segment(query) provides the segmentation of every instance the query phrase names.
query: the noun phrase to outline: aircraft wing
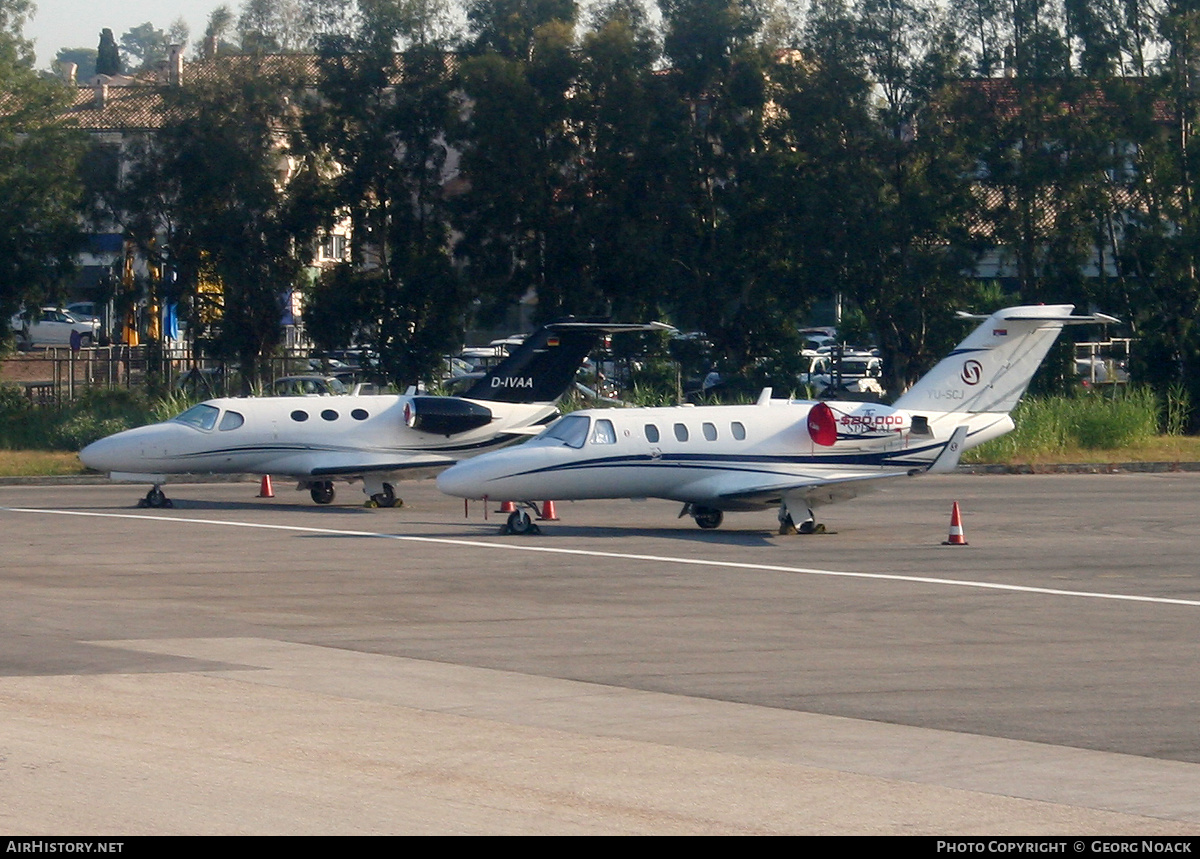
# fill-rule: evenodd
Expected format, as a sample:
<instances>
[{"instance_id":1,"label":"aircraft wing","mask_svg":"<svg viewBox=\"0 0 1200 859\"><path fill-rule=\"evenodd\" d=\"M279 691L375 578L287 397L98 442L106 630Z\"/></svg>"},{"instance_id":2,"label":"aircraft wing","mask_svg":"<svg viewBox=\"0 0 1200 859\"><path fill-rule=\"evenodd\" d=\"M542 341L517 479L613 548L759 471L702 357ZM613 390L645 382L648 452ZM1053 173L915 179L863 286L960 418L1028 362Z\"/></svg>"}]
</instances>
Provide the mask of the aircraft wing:
<instances>
[{"instance_id":1,"label":"aircraft wing","mask_svg":"<svg viewBox=\"0 0 1200 859\"><path fill-rule=\"evenodd\" d=\"M311 451L299 453L271 462L271 469L274 473L299 476L332 477L378 472L394 472L433 467L447 467L458 460L454 457L424 452L401 453L395 452L379 453L352 451Z\"/></svg>"},{"instance_id":2,"label":"aircraft wing","mask_svg":"<svg viewBox=\"0 0 1200 859\"><path fill-rule=\"evenodd\" d=\"M505 430L505 435L526 436L534 437L541 434L546 428L547 424L539 424L534 426L524 427L514 427Z\"/></svg>"},{"instance_id":3,"label":"aircraft wing","mask_svg":"<svg viewBox=\"0 0 1200 859\"><path fill-rule=\"evenodd\" d=\"M802 497L809 506L833 503L852 499L863 493L879 488L873 484L885 479L914 476L927 473L950 473L957 467L969 429L966 424L956 428L934 461L926 467L877 473L862 474L843 477L825 477L808 479L788 484L776 484L721 494L719 498L723 500L768 503L775 503L778 499Z\"/></svg>"},{"instance_id":4,"label":"aircraft wing","mask_svg":"<svg viewBox=\"0 0 1200 859\"><path fill-rule=\"evenodd\" d=\"M831 503L852 499L865 492L873 490L879 482L886 479L911 476L911 471L894 471L890 472L835 478L816 478L785 484L777 484L719 494L716 500L754 504L772 505L785 498L803 498L808 506Z\"/></svg>"}]
</instances>

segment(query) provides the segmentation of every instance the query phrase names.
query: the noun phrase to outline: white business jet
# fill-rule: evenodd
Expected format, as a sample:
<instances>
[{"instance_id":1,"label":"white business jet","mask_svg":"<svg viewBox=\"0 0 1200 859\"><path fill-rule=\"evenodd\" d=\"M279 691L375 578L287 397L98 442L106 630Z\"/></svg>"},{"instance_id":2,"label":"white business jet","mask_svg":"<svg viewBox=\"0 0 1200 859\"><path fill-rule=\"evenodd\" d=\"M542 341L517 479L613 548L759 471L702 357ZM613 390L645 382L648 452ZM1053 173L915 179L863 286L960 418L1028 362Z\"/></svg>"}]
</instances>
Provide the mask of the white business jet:
<instances>
[{"instance_id":1,"label":"white business jet","mask_svg":"<svg viewBox=\"0 0 1200 859\"><path fill-rule=\"evenodd\" d=\"M86 446L79 455L85 466L110 473L111 479L154 484L138 506L172 507L161 488L170 475L252 473L294 477L319 505L334 501L334 480L363 481L363 490L379 507L396 505L395 482L402 476L443 468L461 459L537 433L557 414L555 401L573 382L576 371L601 334L671 329L658 323L635 325L565 321L550 324L531 335L503 361L460 396L393 395L314 397L223 398L200 403L168 421L117 433Z\"/></svg>"},{"instance_id":2,"label":"white business jet","mask_svg":"<svg viewBox=\"0 0 1200 859\"><path fill-rule=\"evenodd\" d=\"M774 400L766 388L755 405L586 410L564 416L526 444L462 462L438 475L438 489L455 497L515 500L524 505L509 517L507 529L514 534L536 530L525 508L536 509L532 501L654 497L679 501L701 528L718 528L725 512L777 507L781 533L809 533L817 529L812 508L854 497L886 478L953 471L962 452L1014 429L1011 413L1064 324L1118 321L1106 315L1072 316L1072 305L1011 307L987 316L959 315L985 322L892 406L855 402Z\"/></svg>"}]
</instances>

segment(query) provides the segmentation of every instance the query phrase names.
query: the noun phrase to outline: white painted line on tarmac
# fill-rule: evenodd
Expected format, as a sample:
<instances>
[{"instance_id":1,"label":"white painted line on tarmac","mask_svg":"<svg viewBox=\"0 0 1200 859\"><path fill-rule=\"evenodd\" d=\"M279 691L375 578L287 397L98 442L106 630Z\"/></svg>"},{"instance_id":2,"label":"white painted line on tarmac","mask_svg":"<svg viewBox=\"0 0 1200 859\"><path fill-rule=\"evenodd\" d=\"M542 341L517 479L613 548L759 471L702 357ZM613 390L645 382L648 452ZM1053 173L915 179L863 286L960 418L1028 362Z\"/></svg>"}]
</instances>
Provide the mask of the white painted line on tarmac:
<instances>
[{"instance_id":1,"label":"white painted line on tarmac","mask_svg":"<svg viewBox=\"0 0 1200 859\"><path fill-rule=\"evenodd\" d=\"M1196 607L1200 607L1200 600L1082 591L898 574L843 571L732 561L611 552L475 540L404 535L367 531L270 524L145 514L125 514L28 508L0 507L0 512L151 521L342 536L364 537L400 541L460 546L468 548L581 556L610 559L645 561L670 564L789 573L815 576L866 579L1046 595Z\"/></svg>"}]
</instances>

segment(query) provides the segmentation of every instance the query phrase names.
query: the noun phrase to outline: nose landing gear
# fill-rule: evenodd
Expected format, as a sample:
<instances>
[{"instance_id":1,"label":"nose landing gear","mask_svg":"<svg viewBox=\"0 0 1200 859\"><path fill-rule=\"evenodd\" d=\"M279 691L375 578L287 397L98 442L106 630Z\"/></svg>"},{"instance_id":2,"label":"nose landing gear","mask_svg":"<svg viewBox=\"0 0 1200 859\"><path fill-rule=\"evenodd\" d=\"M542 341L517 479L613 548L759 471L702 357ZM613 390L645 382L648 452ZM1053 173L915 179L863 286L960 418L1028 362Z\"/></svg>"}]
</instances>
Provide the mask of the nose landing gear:
<instances>
[{"instance_id":1,"label":"nose landing gear","mask_svg":"<svg viewBox=\"0 0 1200 859\"><path fill-rule=\"evenodd\" d=\"M155 485L146 495L145 497L139 500L137 505L139 508L168 509L173 508L173 503L171 499L167 498L159 485Z\"/></svg>"},{"instance_id":2,"label":"nose landing gear","mask_svg":"<svg viewBox=\"0 0 1200 859\"><path fill-rule=\"evenodd\" d=\"M505 525L501 529L501 534L526 535L533 535L541 533L539 526L533 520L529 512L524 507L530 507L537 513L537 507L531 502L522 502L523 507L517 509L509 515Z\"/></svg>"}]
</instances>

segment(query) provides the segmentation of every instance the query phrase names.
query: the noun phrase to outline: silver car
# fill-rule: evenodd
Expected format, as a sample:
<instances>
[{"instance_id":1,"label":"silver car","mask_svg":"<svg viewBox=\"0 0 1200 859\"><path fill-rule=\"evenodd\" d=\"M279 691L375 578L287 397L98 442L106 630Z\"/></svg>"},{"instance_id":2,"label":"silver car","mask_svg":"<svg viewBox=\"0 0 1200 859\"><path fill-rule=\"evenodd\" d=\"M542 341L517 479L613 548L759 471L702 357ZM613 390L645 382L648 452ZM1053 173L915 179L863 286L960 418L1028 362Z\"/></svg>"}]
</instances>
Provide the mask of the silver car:
<instances>
[{"instance_id":1,"label":"silver car","mask_svg":"<svg viewBox=\"0 0 1200 859\"><path fill-rule=\"evenodd\" d=\"M78 332L80 346L85 349L98 343L100 324L98 320L80 320L64 309L52 307L42 307L31 319L27 319L23 313L12 317L10 322L11 328L17 334L18 345L24 348L52 346L72 346L72 334Z\"/></svg>"}]
</instances>

